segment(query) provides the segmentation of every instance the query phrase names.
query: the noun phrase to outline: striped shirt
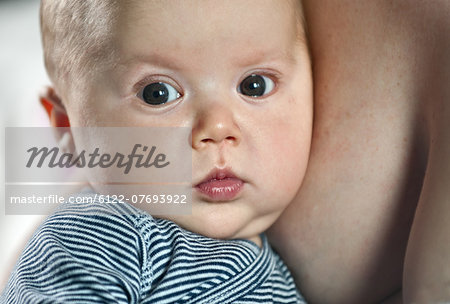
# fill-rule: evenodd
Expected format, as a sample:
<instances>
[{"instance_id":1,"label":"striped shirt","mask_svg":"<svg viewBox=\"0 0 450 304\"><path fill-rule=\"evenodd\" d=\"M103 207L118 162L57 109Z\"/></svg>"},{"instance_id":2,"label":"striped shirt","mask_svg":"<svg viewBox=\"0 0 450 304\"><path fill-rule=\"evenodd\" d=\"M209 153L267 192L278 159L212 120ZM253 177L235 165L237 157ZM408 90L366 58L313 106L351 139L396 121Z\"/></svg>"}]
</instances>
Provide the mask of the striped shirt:
<instances>
[{"instance_id":1,"label":"striped shirt","mask_svg":"<svg viewBox=\"0 0 450 304\"><path fill-rule=\"evenodd\" d=\"M262 236L263 244L262 248L247 240L218 240L205 237L183 229L171 221L155 218L129 204L113 202L107 203L94 202L83 204L65 204L46 220L35 233L23 252L0 299L0 303L196 303L305 303L295 287L293 279L287 268L276 253L271 249L266 238Z\"/></svg>"}]
</instances>

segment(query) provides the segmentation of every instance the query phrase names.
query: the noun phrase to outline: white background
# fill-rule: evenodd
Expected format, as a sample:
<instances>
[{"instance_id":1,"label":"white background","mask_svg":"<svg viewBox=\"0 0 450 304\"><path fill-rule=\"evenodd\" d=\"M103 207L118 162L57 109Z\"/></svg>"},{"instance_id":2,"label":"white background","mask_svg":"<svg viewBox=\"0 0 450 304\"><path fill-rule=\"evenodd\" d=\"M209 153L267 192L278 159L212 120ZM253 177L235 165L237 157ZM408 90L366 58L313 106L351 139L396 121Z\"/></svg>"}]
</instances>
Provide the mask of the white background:
<instances>
[{"instance_id":1,"label":"white background","mask_svg":"<svg viewBox=\"0 0 450 304\"><path fill-rule=\"evenodd\" d=\"M1 138L0 161L1 180L0 195L0 290L1 293L18 256L23 249L27 241L44 217L40 216L27 216L5 215L4 177L5 159L5 127L32 126L49 126L46 114L39 104L38 95L41 88L49 83L43 64L42 54L39 30L39 19L38 14L39 0L14 0L0 1L0 102L1 106L0 115L0 134Z\"/></svg>"}]
</instances>

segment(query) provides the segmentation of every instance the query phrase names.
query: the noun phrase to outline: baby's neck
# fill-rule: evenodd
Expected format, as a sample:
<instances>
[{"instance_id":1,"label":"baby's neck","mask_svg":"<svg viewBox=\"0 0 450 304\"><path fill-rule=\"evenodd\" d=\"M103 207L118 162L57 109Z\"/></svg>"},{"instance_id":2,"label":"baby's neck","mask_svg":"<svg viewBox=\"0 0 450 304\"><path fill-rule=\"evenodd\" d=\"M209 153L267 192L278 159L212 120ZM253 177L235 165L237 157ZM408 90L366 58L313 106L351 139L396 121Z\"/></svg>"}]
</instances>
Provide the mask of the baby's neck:
<instances>
[{"instance_id":1,"label":"baby's neck","mask_svg":"<svg viewBox=\"0 0 450 304\"><path fill-rule=\"evenodd\" d=\"M261 235L256 235L256 236L246 239L253 242L257 245L257 246L261 248L262 246L262 240L260 236Z\"/></svg>"}]
</instances>

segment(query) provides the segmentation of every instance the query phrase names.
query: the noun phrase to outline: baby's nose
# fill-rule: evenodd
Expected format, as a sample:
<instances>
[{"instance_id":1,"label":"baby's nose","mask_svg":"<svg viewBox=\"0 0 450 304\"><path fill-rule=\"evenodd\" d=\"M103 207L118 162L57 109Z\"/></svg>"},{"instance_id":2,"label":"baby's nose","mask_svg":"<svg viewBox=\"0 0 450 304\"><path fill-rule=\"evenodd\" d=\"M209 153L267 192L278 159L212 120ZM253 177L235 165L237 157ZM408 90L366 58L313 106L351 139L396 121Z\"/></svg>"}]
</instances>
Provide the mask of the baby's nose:
<instances>
[{"instance_id":1,"label":"baby's nose","mask_svg":"<svg viewBox=\"0 0 450 304\"><path fill-rule=\"evenodd\" d=\"M206 109L198 113L192 131L192 145L194 149L202 149L212 144L215 145L224 143L228 145L235 146L239 145L241 138L240 128L236 122L232 110L226 107L219 105L209 105Z\"/></svg>"}]
</instances>

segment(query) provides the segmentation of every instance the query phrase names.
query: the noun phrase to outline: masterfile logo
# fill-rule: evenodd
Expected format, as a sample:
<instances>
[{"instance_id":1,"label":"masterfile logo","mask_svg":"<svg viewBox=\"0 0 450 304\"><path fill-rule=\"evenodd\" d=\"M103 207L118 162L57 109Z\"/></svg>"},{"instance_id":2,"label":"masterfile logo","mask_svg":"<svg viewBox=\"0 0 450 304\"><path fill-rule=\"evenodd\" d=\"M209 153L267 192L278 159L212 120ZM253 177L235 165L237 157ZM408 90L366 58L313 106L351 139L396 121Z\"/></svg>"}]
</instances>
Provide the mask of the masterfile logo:
<instances>
[{"instance_id":1,"label":"masterfile logo","mask_svg":"<svg viewBox=\"0 0 450 304\"><path fill-rule=\"evenodd\" d=\"M191 184L192 174L192 150L190 144L191 129L186 128L164 127L141 128L115 127L71 128L5 128L6 168L5 182L6 204L5 213L10 214L46 214L51 211L47 207L68 201L81 188L90 188L94 194L90 199L106 203L121 201L134 204L152 214L183 214L190 213Z\"/></svg>"},{"instance_id":2,"label":"masterfile logo","mask_svg":"<svg viewBox=\"0 0 450 304\"><path fill-rule=\"evenodd\" d=\"M154 157L156 146L150 147L139 144L135 144L130 154L126 155L117 152L113 155L108 153L100 154L100 150L97 146L92 153L82 150L79 154L71 153L63 153L59 155L60 148L55 147L51 149L45 147L39 148L34 146L26 151L30 153L30 157L26 165L27 168L32 167L35 161L37 162L36 166L39 168L46 164L49 168L59 167L60 168L69 168L73 167L82 168L94 168L96 167L107 168L115 166L119 168L124 168L124 174L128 174L133 166L140 168L142 167L149 168L153 166L156 168L163 168L170 164L166 159L166 155L160 152ZM142 154L137 151L142 147Z\"/></svg>"}]
</instances>

